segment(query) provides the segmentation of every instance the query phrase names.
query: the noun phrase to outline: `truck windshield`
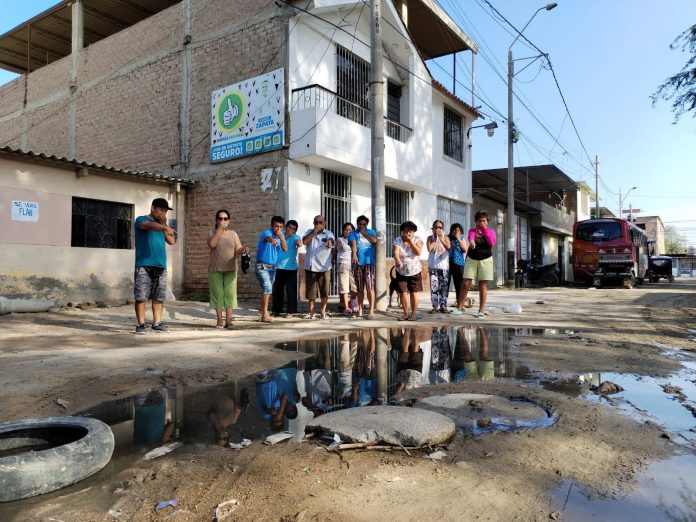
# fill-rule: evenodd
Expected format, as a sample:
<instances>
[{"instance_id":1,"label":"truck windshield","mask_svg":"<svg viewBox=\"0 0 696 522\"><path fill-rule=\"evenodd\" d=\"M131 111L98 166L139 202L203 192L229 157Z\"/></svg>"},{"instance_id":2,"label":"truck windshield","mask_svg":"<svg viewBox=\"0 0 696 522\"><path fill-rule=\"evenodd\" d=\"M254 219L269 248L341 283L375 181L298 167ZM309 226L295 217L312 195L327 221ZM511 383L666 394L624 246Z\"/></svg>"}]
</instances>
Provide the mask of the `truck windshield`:
<instances>
[{"instance_id":1,"label":"truck windshield","mask_svg":"<svg viewBox=\"0 0 696 522\"><path fill-rule=\"evenodd\" d=\"M593 223L588 223L578 226L576 235L579 240L590 242L597 242L622 239L622 233L621 224L617 222L595 222Z\"/></svg>"}]
</instances>

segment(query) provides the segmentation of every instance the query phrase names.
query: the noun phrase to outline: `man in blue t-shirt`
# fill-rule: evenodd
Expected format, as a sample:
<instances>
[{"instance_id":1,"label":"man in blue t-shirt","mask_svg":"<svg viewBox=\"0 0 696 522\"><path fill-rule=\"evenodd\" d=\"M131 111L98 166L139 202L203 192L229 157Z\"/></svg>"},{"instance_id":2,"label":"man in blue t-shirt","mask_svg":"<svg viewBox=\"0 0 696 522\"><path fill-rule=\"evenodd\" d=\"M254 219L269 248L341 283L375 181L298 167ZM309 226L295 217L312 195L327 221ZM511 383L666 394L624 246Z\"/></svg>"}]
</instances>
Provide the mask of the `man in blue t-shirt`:
<instances>
[{"instance_id":1,"label":"man in blue t-shirt","mask_svg":"<svg viewBox=\"0 0 696 522\"><path fill-rule=\"evenodd\" d=\"M287 251L280 250L277 257L275 278L272 291L272 315L276 316L280 316L283 310L283 306L286 294L287 296L287 314L297 314L297 287L298 263L297 258L298 252L298 248L302 246L302 241L299 235L297 234L298 224L295 220L288 220L285 225L285 230L284 235L287 246Z\"/></svg>"},{"instance_id":2,"label":"man in blue t-shirt","mask_svg":"<svg viewBox=\"0 0 696 522\"><path fill-rule=\"evenodd\" d=\"M167 275L166 244L174 245L176 241L175 230L167 225L167 211L172 210L165 198L157 198L152 201L150 215L136 217L134 226L135 254L134 295L137 324L135 334L144 334L146 330L145 325L145 304L147 300L152 300L152 313L153 317L152 330L160 332L167 332L166 327L161 322L164 301L167 293Z\"/></svg>"},{"instance_id":3,"label":"man in blue t-shirt","mask_svg":"<svg viewBox=\"0 0 696 522\"><path fill-rule=\"evenodd\" d=\"M271 226L260 234L257 243L255 272L262 291L262 297L260 311L260 320L263 322L272 322L272 319L268 312L268 307L275 277L276 265L280 251L287 251L288 247L283 233L283 229L285 222L284 218L280 216L273 216L271 220Z\"/></svg>"},{"instance_id":4,"label":"man in blue t-shirt","mask_svg":"<svg viewBox=\"0 0 696 522\"><path fill-rule=\"evenodd\" d=\"M374 288L375 284L376 244L378 241L377 233L373 230L368 228L369 220L366 216L362 215L357 218L357 230L350 233L348 239L351 246L353 270L357 293L358 307L357 316L362 317L364 295L367 294L369 306L369 312L366 319L374 319L375 295Z\"/></svg>"}]
</instances>

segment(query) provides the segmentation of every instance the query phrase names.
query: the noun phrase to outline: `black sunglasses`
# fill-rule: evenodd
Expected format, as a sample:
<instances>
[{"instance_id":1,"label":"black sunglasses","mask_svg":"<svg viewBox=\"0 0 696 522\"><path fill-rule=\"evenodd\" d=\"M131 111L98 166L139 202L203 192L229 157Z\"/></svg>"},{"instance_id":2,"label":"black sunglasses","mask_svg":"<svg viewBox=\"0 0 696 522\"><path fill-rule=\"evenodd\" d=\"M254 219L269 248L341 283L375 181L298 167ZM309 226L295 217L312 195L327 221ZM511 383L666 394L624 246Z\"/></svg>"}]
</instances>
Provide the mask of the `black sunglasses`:
<instances>
[{"instance_id":1,"label":"black sunglasses","mask_svg":"<svg viewBox=\"0 0 696 522\"><path fill-rule=\"evenodd\" d=\"M228 217L217 217L217 220L224 221L228 221L231 219Z\"/></svg>"}]
</instances>

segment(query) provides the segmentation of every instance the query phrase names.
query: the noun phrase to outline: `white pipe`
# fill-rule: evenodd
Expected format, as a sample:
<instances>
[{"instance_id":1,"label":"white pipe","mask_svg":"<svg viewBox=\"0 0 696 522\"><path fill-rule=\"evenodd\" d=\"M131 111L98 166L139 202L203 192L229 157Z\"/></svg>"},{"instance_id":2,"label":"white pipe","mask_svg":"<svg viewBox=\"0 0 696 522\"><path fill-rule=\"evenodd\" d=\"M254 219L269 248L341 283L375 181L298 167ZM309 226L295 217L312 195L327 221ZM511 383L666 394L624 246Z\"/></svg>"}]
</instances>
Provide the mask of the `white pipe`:
<instances>
[{"instance_id":1,"label":"white pipe","mask_svg":"<svg viewBox=\"0 0 696 522\"><path fill-rule=\"evenodd\" d=\"M28 299L10 299L0 296L0 315L19 312L44 312L54 306L55 302L52 300Z\"/></svg>"}]
</instances>

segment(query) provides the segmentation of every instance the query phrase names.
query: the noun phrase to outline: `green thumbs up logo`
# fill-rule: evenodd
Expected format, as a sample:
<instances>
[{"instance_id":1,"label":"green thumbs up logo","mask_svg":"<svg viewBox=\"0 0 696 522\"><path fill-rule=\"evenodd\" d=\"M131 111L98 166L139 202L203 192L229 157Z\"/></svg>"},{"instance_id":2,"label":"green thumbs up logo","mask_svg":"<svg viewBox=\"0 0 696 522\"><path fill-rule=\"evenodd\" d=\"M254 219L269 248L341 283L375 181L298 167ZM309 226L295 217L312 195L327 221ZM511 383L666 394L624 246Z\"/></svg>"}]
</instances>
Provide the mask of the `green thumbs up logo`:
<instances>
[{"instance_id":1,"label":"green thumbs up logo","mask_svg":"<svg viewBox=\"0 0 696 522\"><path fill-rule=\"evenodd\" d=\"M224 132L231 132L238 128L245 115L245 105L243 95L238 91L232 91L222 97L218 106L217 115L217 119L218 127Z\"/></svg>"}]
</instances>

